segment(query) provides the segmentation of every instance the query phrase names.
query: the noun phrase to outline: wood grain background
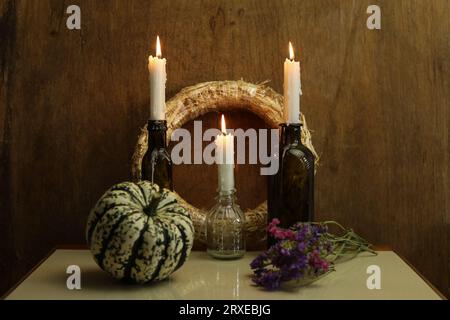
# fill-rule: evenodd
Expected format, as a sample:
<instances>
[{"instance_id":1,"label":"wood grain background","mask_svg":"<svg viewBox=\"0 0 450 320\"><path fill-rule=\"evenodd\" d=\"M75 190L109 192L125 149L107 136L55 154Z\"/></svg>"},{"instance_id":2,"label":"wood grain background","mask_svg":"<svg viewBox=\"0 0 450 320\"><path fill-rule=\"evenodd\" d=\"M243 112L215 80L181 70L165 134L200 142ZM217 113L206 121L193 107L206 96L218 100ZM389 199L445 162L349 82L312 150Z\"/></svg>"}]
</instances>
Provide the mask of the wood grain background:
<instances>
[{"instance_id":1,"label":"wood grain background","mask_svg":"<svg viewBox=\"0 0 450 320\"><path fill-rule=\"evenodd\" d=\"M117 182L129 179L130 159L138 132L148 115L147 55L154 50L154 38L158 33L163 40L164 55L168 60L168 98L186 86L209 80L240 79L255 82L268 80L277 91L282 92L282 66L289 39L301 48L303 91L302 107L313 133L313 143L322 157L317 179L317 215L319 219L333 219L350 226L374 243L388 244L408 259L444 293L449 294L449 250L448 241L450 202L450 152L449 71L450 2L445 0L353 0L266 1L262 0L185 1L63 0L0 0L0 267L0 293L8 288L56 244L84 242L84 228L88 211L105 189ZM196 167L191 175L185 168L177 168L175 185L179 191L194 202L206 205L210 197L192 189L209 183L214 188L213 171L204 174ZM382 7L382 31L371 31L366 28L366 7L376 3ZM70 32L66 27L66 7L77 3L82 9L82 30ZM264 198L263 187L242 193L240 202L249 206ZM230 126L262 126L254 116L244 115L231 120ZM260 185L254 168L246 168L239 176L248 177L249 185ZM214 115L205 122L214 123Z\"/></svg>"}]
</instances>

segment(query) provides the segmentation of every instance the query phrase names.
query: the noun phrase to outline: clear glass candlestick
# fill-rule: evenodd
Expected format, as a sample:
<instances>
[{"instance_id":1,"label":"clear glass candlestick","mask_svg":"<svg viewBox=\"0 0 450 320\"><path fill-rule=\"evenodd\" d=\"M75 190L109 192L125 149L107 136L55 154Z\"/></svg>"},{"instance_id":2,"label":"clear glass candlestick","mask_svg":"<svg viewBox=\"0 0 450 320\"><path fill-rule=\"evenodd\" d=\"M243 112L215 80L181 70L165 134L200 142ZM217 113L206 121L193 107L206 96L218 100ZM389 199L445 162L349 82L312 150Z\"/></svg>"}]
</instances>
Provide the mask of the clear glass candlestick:
<instances>
[{"instance_id":1,"label":"clear glass candlestick","mask_svg":"<svg viewBox=\"0 0 450 320\"><path fill-rule=\"evenodd\" d=\"M235 189L228 191L219 191L216 204L210 211L207 216L206 230L207 242L207 251L210 256L219 259L234 259L241 258L245 253L245 218L242 211L236 203Z\"/></svg>"}]
</instances>

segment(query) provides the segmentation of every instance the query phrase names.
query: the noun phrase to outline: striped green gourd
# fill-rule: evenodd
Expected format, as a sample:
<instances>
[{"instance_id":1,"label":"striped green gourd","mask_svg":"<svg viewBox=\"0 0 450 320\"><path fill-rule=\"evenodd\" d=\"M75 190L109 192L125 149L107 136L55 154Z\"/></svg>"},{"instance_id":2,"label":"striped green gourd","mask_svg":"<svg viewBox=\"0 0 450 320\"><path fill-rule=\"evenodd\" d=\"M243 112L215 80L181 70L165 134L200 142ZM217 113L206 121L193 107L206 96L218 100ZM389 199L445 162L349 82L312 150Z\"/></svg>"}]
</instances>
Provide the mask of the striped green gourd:
<instances>
[{"instance_id":1,"label":"striped green gourd","mask_svg":"<svg viewBox=\"0 0 450 320\"><path fill-rule=\"evenodd\" d=\"M146 283L165 279L182 266L189 255L193 245L194 237L193 225L188 212L178 203L176 194L166 189L160 189L157 185L146 181L136 183L126 182L115 185L102 196L90 213L87 224L86 233L87 241L96 263L115 278L137 283Z\"/></svg>"}]
</instances>

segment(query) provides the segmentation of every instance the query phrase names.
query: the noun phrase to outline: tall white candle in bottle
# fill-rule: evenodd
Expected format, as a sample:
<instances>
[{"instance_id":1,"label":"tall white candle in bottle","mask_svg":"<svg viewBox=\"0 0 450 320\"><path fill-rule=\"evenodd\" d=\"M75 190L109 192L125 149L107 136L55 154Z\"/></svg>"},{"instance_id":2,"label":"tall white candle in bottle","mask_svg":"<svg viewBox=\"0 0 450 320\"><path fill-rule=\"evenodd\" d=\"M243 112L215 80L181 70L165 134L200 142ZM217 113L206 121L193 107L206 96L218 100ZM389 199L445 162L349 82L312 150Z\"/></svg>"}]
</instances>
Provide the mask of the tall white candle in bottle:
<instances>
[{"instance_id":1,"label":"tall white candle in bottle","mask_svg":"<svg viewBox=\"0 0 450 320\"><path fill-rule=\"evenodd\" d=\"M234 138L232 134L227 134L225 120L224 115L222 115L222 134L218 135L216 141L216 162L218 165L218 176L219 190L224 192L233 191L235 186L234 181Z\"/></svg>"},{"instance_id":2,"label":"tall white candle in bottle","mask_svg":"<svg viewBox=\"0 0 450 320\"><path fill-rule=\"evenodd\" d=\"M284 67L284 119L286 124L300 124L300 95L302 94L301 87L300 62L295 61L294 51L291 42L289 42L289 48L290 58L285 60Z\"/></svg>"},{"instance_id":3,"label":"tall white candle in bottle","mask_svg":"<svg viewBox=\"0 0 450 320\"><path fill-rule=\"evenodd\" d=\"M149 58L148 68L149 70L150 94L150 120L165 120L165 100L166 72L166 59L162 58L161 47L159 36L157 38L156 55L155 57L151 56Z\"/></svg>"}]
</instances>

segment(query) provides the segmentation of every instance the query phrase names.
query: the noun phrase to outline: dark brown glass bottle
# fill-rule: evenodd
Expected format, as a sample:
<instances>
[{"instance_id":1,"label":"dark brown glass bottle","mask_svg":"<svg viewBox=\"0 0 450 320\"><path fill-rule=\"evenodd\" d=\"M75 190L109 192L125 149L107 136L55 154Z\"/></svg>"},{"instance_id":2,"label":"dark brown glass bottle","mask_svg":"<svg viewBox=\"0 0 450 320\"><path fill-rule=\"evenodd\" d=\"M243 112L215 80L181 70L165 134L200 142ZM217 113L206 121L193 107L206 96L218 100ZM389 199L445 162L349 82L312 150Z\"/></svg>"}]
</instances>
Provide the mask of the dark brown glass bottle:
<instances>
[{"instance_id":1,"label":"dark brown glass bottle","mask_svg":"<svg viewBox=\"0 0 450 320\"><path fill-rule=\"evenodd\" d=\"M148 120L148 149L142 161L142 179L150 181L166 189L173 190L172 169L172 162L166 148L167 147L166 140L167 125L166 121L154 120Z\"/></svg>"},{"instance_id":2,"label":"dark brown glass bottle","mask_svg":"<svg viewBox=\"0 0 450 320\"><path fill-rule=\"evenodd\" d=\"M268 218L269 222L276 218L280 219L280 226L286 228L290 227L297 222L304 222L313 221L314 217L314 166L315 158L311 151L301 143L301 124L281 124L279 155L279 169L277 175L269 176L268 189ZM275 243L269 236L268 240L269 246Z\"/></svg>"}]
</instances>

